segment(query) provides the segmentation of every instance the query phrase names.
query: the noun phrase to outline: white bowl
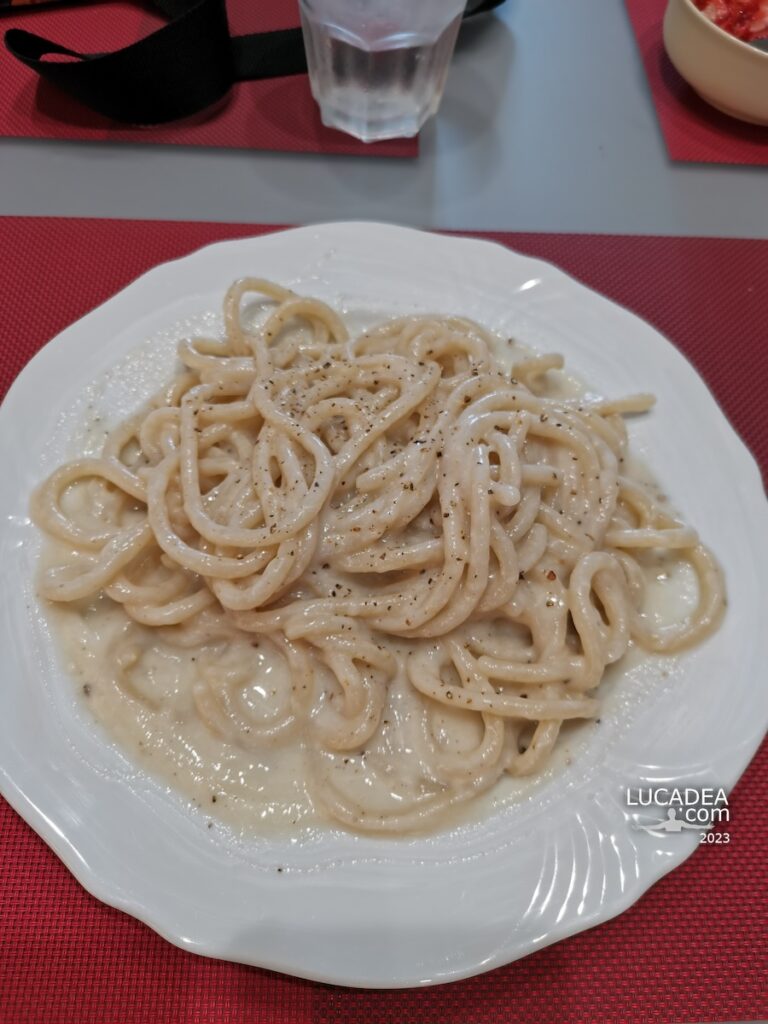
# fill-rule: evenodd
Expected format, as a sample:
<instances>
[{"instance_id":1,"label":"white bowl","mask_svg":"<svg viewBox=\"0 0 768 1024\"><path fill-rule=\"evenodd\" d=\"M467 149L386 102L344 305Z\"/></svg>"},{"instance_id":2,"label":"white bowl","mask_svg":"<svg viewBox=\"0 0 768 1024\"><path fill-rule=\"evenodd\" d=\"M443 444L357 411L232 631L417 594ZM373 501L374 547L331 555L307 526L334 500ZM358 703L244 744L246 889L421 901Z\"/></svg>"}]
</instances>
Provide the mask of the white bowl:
<instances>
[{"instance_id":1,"label":"white bowl","mask_svg":"<svg viewBox=\"0 0 768 1024\"><path fill-rule=\"evenodd\" d=\"M694 5L693 0L669 0L663 26L664 44L670 60L680 74L703 99L722 112L740 120L760 125L768 125L768 54L733 36L716 25Z\"/></svg>"},{"instance_id":2,"label":"white bowl","mask_svg":"<svg viewBox=\"0 0 768 1024\"><path fill-rule=\"evenodd\" d=\"M96 897L137 917L186 950L337 984L392 988L441 983L491 969L613 917L699 847L699 834L646 832L655 810L627 804L627 787L732 788L765 734L768 711L765 581L768 577L768 511L758 468L690 364L648 324L548 265L484 241L434 235L388 225L356 223L315 226L220 243L150 271L50 342L21 372L0 410L0 791ZM424 836L355 835L328 827L306 837L239 836L222 825L208 829L208 815L129 759L91 717L58 655L32 584L41 539L28 518L28 497L33 485L70 455L79 430L110 426L138 408L173 371L178 338L221 329L212 314L232 279L263 270L298 291L330 302L361 327L390 316L439 311L480 320L499 335L566 356L566 365L604 396L651 390L659 399L652 413L628 423L633 451L650 465L673 505L688 515L726 569L729 607L721 628L702 645L675 658L651 657L621 668L607 685L598 728L586 727L569 742L569 755L507 803L466 824Z\"/></svg>"}]
</instances>

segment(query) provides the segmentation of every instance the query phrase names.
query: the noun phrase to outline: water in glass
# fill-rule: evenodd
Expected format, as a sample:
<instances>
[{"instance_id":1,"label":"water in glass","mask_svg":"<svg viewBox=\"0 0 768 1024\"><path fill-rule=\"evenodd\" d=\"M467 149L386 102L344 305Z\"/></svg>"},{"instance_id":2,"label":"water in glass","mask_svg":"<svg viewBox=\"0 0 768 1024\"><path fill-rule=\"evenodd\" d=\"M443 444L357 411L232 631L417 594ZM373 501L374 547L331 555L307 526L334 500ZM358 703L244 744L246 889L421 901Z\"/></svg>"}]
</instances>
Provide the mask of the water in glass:
<instances>
[{"instance_id":1,"label":"water in glass","mask_svg":"<svg viewBox=\"0 0 768 1024\"><path fill-rule=\"evenodd\" d=\"M302 23L312 92L320 108L323 122L365 141L415 135L426 120L436 112L440 102L464 6L460 0L344 0L301 0Z\"/></svg>"}]
</instances>

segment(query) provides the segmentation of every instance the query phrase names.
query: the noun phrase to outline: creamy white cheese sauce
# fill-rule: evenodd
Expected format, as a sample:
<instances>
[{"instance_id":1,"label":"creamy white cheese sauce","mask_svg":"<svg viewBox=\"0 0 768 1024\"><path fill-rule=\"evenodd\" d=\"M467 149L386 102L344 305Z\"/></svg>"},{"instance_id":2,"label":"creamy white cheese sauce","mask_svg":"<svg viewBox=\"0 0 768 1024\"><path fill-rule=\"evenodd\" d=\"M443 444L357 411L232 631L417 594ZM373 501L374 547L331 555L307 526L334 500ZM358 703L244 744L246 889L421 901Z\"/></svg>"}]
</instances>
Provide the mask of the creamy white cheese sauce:
<instances>
[{"instance_id":1,"label":"creamy white cheese sauce","mask_svg":"<svg viewBox=\"0 0 768 1024\"><path fill-rule=\"evenodd\" d=\"M407 738L414 697L409 682L398 677L390 688L382 728L364 753L315 754L301 726L275 741L248 738L277 720L290 697L292 682L285 660L267 640L247 638L188 650L168 644L152 630L133 624L121 607L104 597L93 601L46 607L52 631L61 650L65 672L74 680L83 702L107 733L135 762L182 794L209 817L247 835L298 835L318 827L339 827L313 795L312 776L323 763L350 793L364 791L367 804L391 810L398 801L426 791L416 754L409 747ZM686 565L653 553L647 557L648 611L660 622L678 619L696 604L695 576ZM438 822L429 821L430 830L478 818L542 782L540 778L504 780L488 795L446 812ZM479 740L478 716L438 706L431 720L433 736L449 750L470 750ZM195 698L195 686L210 687L235 702L243 729L237 744L202 719ZM545 775L560 770L589 735L593 722L569 725ZM334 684L321 678L318 693L309 696L316 716L333 712ZM578 382L559 373L551 375L553 395L567 398L585 391ZM612 680L647 656L632 648L622 661L605 674ZM506 365L526 354L521 346L500 341L497 356ZM42 564L59 565L67 559L65 547L49 543ZM105 436L100 416L90 425L99 447ZM632 463L632 473L650 478L640 464Z\"/></svg>"}]
</instances>

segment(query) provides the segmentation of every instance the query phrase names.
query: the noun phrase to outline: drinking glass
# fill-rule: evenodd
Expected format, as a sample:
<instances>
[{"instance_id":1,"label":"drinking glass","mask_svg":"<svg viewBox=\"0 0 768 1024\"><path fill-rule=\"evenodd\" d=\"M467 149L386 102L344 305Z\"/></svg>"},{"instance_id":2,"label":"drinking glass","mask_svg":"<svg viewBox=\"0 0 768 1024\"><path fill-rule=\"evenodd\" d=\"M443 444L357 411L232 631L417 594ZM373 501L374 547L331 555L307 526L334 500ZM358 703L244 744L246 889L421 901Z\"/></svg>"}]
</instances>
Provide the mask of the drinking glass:
<instances>
[{"instance_id":1,"label":"drinking glass","mask_svg":"<svg viewBox=\"0 0 768 1024\"><path fill-rule=\"evenodd\" d=\"M426 120L438 110L466 0L300 0L302 26L312 93L319 106L323 123L367 142L416 134Z\"/></svg>"}]
</instances>

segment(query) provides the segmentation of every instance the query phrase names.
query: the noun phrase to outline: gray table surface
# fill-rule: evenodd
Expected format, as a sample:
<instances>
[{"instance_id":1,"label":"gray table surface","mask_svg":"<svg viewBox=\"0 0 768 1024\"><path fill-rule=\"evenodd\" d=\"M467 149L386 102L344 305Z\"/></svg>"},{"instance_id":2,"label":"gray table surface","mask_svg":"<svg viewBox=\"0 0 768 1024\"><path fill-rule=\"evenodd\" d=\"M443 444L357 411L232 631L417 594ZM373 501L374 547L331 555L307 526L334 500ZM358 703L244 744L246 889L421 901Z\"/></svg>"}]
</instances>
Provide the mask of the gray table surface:
<instances>
[{"instance_id":1,"label":"gray table surface","mask_svg":"<svg viewBox=\"0 0 768 1024\"><path fill-rule=\"evenodd\" d=\"M501 10L467 26L454 61L440 114L424 131L419 160L315 156L141 145L0 140L0 214L183 219L240 222L301 223L343 219L375 219L427 227L537 231L597 232L768 237L768 173L767 169L678 164L668 159L622 0L509 0Z\"/></svg>"}]
</instances>

